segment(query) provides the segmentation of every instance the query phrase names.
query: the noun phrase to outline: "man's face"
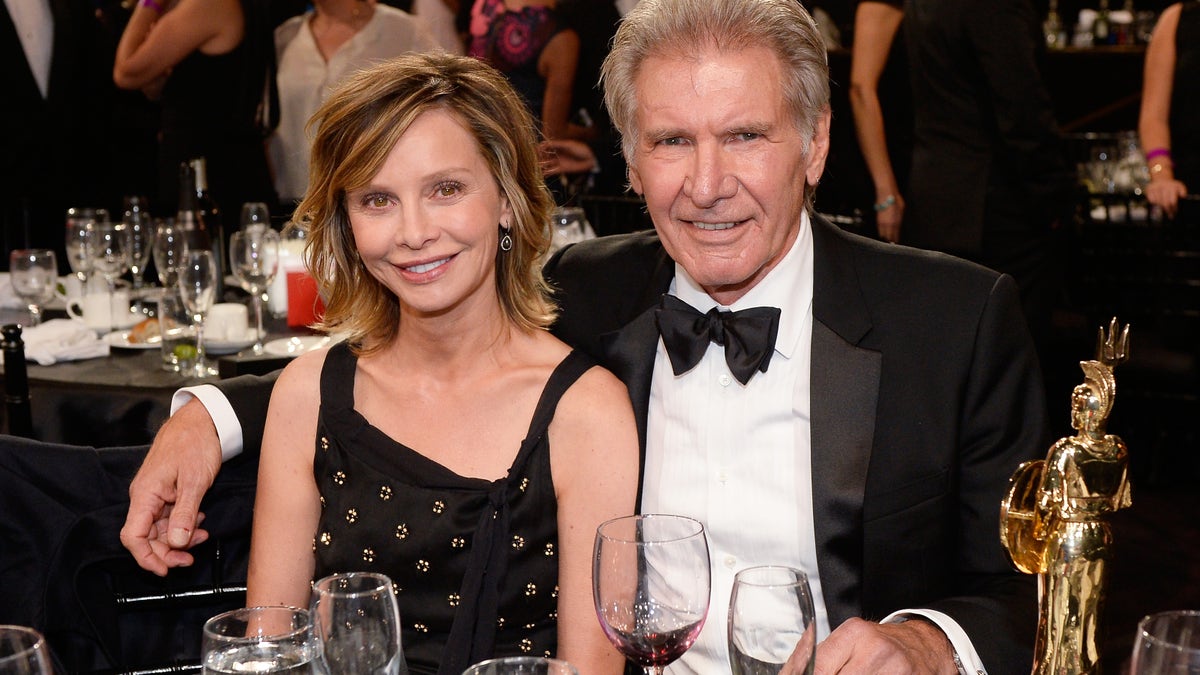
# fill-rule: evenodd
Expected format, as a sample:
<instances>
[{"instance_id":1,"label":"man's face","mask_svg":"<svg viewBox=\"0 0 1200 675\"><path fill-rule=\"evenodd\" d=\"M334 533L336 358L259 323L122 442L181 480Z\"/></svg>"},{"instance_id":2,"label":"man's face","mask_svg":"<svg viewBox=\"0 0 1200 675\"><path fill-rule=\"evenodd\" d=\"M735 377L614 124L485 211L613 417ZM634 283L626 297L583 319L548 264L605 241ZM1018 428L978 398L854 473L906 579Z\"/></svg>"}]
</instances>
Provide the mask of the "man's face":
<instances>
[{"instance_id":1,"label":"man's face","mask_svg":"<svg viewBox=\"0 0 1200 675\"><path fill-rule=\"evenodd\" d=\"M805 182L815 184L822 172L828 150L829 112L823 113L810 139L804 139L782 95L782 64L770 49L755 47L738 51L705 50L699 60L680 56L653 56L643 63L636 79L638 136L630 166L631 185L646 198L648 209L667 252L718 302L727 306L742 296L775 266L795 241L802 211Z\"/></svg>"}]
</instances>

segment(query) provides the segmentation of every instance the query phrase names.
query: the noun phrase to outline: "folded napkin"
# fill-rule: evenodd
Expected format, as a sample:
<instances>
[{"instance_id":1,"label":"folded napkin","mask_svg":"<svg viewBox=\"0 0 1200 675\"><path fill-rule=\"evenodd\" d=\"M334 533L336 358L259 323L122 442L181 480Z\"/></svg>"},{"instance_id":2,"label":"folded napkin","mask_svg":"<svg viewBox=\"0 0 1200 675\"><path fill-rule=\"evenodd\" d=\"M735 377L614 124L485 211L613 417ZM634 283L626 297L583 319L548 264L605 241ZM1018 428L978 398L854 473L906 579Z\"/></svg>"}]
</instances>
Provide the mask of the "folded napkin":
<instances>
[{"instance_id":1,"label":"folded napkin","mask_svg":"<svg viewBox=\"0 0 1200 675\"><path fill-rule=\"evenodd\" d=\"M80 360L105 356L109 355L109 343L99 337L82 323L71 319L53 319L44 322L38 326L23 329L22 338L25 344L26 360L36 361L40 365L47 366L62 361Z\"/></svg>"}]
</instances>

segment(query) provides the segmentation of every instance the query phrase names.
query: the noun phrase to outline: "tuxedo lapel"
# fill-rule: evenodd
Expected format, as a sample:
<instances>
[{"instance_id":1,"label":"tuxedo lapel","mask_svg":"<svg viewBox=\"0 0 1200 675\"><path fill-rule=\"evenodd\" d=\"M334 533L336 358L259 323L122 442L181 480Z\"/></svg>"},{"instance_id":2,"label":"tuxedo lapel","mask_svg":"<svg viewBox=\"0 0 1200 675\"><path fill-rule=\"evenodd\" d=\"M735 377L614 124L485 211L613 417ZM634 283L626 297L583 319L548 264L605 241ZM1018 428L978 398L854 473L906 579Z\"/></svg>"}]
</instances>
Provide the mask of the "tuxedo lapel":
<instances>
[{"instance_id":1,"label":"tuxedo lapel","mask_svg":"<svg viewBox=\"0 0 1200 675\"><path fill-rule=\"evenodd\" d=\"M811 352L811 432L813 504L819 575L831 627L835 627L848 618L862 615L863 507L867 472L874 439L881 357L878 352L857 346L872 326L858 280L852 247L838 229L818 216L814 216L814 316Z\"/></svg>"}]
</instances>

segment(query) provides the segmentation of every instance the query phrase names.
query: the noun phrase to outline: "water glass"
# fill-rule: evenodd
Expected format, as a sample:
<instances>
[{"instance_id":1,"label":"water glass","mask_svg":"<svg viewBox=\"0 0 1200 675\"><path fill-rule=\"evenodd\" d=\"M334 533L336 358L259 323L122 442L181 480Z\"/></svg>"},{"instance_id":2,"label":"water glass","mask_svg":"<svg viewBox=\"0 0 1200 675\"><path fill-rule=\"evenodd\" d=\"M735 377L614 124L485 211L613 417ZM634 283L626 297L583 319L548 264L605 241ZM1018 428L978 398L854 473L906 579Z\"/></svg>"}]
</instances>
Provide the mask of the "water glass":
<instances>
[{"instance_id":1,"label":"water glass","mask_svg":"<svg viewBox=\"0 0 1200 675\"><path fill-rule=\"evenodd\" d=\"M17 249L10 253L9 267L11 284L14 292L26 305L30 314L30 321L26 327L37 326L41 321L44 305L54 298L57 281L57 263L54 251L47 249Z\"/></svg>"},{"instance_id":2,"label":"water glass","mask_svg":"<svg viewBox=\"0 0 1200 675\"><path fill-rule=\"evenodd\" d=\"M67 212L64 239L68 263L72 271L78 279L82 288L86 288L92 271L94 232L97 222L97 210L89 208L70 208Z\"/></svg>"},{"instance_id":3,"label":"water glass","mask_svg":"<svg viewBox=\"0 0 1200 675\"><path fill-rule=\"evenodd\" d=\"M173 288L177 285L178 273L178 268L181 263L183 254L187 247L185 232L176 225L173 218L161 218L156 220L155 227L155 236L152 246L152 255L159 281L164 288Z\"/></svg>"},{"instance_id":4,"label":"water glass","mask_svg":"<svg viewBox=\"0 0 1200 675\"><path fill-rule=\"evenodd\" d=\"M211 368L205 363L204 329L205 319L215 300L218 283L218 268L212 251L206 249L186 250L181 264L178 269L178 285L180 297L192 318L192 324L195 328L196 348L196 360L192 374L196 377L206 377L217 374L215 368Z\"/></svg>"},{"instance_id":5,"label":"water glass","mask_svg":"<svg viewBox=\"0 0 1200 675\"><path fill-rule=\"evenodd\" d=\"M192 324L191 315L182 301L176 288L172 286L164 289L158 299L157 312L161 338L162 369L174 372L190 372L194 370L197 354L196 333Z\"/></svg>"},{"instance_id":6,"label":"water glass","mask_svg":"<svg viewBox=\"0 0 1200 675\"><path fill-rule=\"evenodd\" d=\"M399 609L390 578L383 574L359 572L329 575L314 583L310 610L322 648L322 663L329 675L407 675L408 671L402 650Z\"/></svg>"},{"instance_id":7,"label":"water glass","mask_svg":"<svg viewBox=\"0 0 1200 675\"><path fill-rule=\"evenodd\" d=\"M787 566L758 566L741 570L735 575L728 612L728 639L729 657L733 675L778 675L790 661L792 665L791 672L812 674L814 665L815 643L815 616L812 595L805 572Z\"/></svg>"},{"instance_id":8,"label":"water glass","mask_svg":"<svg viewBox=\"0 0 1200 675\"><path fill-rule=\"evenodd\" d=\"M315 637L308 610L281 606L266 606L239 609L223 613L209 619L203 626L202 651L203 672L207 674L228 673L316 673L316 662L321 648Z\"/></svg>"},{"instance_id":9,"label":"water glass","mask_svg":"<svg viewBox=\"0 0 1200 675\"><path fill-rule=\"evenodd\" d=\"M34 629L21 626L7 625L0 625L0 675L52 675L53 671L50 661L49 650L43 637Z\"/></svg>"},{"instance_id":10,"label":"water glass","mask_svg":"<svg viewBox=\"0 0 1200 675\"><path fill-rule=\"evenodd\" d=\"M1132 655L1130 675L1200 675L1200 611L1177 610L1164 612L1146 616L1139 622Z\"/></svg>"},{"instance_id":11,"label":"water glass","mask_svg":"<svg viewBox=\"0 0 1200 675\"><path fill-rule=\"evenodd\" d=\"M544 657L520 656L522 657L508 657L492 659L475 664L464 671L462 675L579 675L579 671L569 663L563 660Z\"/></svg>"}]
</instances>

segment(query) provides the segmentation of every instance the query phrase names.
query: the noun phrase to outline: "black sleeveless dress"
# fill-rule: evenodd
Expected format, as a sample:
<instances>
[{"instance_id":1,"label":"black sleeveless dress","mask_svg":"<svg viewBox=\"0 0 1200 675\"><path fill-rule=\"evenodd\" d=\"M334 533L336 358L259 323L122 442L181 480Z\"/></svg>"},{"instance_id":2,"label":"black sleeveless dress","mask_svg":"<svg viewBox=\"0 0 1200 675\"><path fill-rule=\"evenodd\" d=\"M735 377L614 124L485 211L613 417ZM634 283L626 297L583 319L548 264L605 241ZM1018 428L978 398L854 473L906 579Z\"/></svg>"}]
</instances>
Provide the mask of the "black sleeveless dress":
<instances>
[{"instance_id":1,"label":"black sleeveless dress","mask_svg":"<svg viewBox=\"0 0 1200 675\"><path fill-rule=\"evenodd\" d=\"M528 431L506 478L494 481L461 476L385 435L354 410L353 389L357 358L343 342L329 349L321 376L321 397L314 474L321 495L322 511L315 540L316 578L339 572L365 571L386 573L393 581L400 607L403 646L410 672L459 675L468 665L493 656L552 655L556 652L556 614L558 585L557 504L552 477L547 429L561 396L594 362L574 351L556 367L543 390Z\"/></svg>"}]
</instances>

